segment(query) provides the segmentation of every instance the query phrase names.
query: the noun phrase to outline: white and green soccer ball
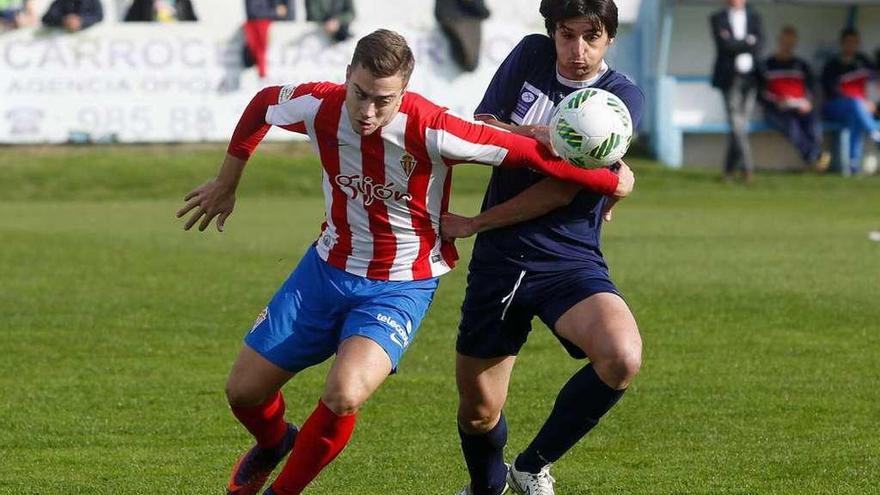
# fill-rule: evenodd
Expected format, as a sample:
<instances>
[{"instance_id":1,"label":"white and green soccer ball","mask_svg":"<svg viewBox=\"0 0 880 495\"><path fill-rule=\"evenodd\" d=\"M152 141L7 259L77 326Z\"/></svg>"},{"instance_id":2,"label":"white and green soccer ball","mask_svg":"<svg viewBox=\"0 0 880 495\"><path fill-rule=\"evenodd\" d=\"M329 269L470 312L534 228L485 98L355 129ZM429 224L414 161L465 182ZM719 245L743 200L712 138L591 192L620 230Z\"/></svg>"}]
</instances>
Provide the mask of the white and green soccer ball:
<instances>
[{"instance_id":1,"label":"white and green soccer ball","mask_svg":"<svg viewBox=\"0 0 880 495\"><path fill-rule=\"evenodd\" d=\"M577 166L590 169L604 167L614 164L624 156L632 140L633 130L632 119L626 106L618 97L607 91L591 88L584 88L571 93L558 104L549 125L551 146L556 154Z\"/></svg>"}]
</instances>

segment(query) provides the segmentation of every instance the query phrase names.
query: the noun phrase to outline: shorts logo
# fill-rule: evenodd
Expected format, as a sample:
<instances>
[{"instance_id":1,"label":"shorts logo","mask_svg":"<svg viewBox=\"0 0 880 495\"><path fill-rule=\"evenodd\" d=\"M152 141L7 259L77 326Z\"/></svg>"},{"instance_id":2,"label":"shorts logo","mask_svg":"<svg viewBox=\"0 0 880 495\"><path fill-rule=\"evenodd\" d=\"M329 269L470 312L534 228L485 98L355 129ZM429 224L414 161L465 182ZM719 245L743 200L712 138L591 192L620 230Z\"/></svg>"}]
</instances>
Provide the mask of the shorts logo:
<instances>
[{"instance_id":1,"label":"shorts logo","mask_svg":"<svg viewBox=\"0 0 880 495\"><path fill-rule=\"evenodd\" d=\"M408 320L405 327L391 317L380 313L376 317L377 320L388 325L393 331L390 335L391 340L401 348L405 348L409 345L412 332L412 323Z\"/></svg>"},{"instance_id":2,"label":"shorts logo","mask_svg":"<svg viewBox=\"0 0 880 495\"><path fill-rule=\"evenodd\" d=\"M364 177L356 174L354 175L337 175L333 181L353 199L357 199L359 195L363 195L363 202L364 206L369 206L376 200L385 201L392 200L398 202L404 200L408 201L412 200L412 196L409 192L404 192L394 189L396 184L392 182L385 184L375 184L372 177Z\"/></svg>"},{"instance_id":3,"label":"shorts logo","mask_svg":"<svg viewBox=\"0 0 880 495\"><path fill-rule=\"evenodd\" d=\"M400 161L400 164L406 175L409 179L417 165L417 161L412 155L407 152L405 152Z\"/></svg>"},{"instance_id":4,"label":"shorts logo","mask_svg":"<svg viewBox=\"0 0 880 495\"><path fill-rule=\"evenodd\" d=\"M291 99L295 90L297 86L295 85L286 85L282 87L282 88L279 94L278 104L283 103Z\"/></svg>"},{"instance_id":5,"label":"shorts logo","mask_svg":"<svg viewBox=\"0 0 880 495\"><path fill-rule=\"evenodd\" d=\"M521 97L522 101L526 103L530 103L534 102L537 98L535 94L527 90L526 90L522 92Z\"/></svg>"},{"instance_id":6,"label":"shorts logo","mask_svg":"<svg viewBox=\"0 0 880 495\"><path fill-rule=\"evenodd\" d=\"M261 311L261 312L256 319L251 330L252 333L263 321L265 321L268 316L268 306Z\"/></svg>"}]
</instances>

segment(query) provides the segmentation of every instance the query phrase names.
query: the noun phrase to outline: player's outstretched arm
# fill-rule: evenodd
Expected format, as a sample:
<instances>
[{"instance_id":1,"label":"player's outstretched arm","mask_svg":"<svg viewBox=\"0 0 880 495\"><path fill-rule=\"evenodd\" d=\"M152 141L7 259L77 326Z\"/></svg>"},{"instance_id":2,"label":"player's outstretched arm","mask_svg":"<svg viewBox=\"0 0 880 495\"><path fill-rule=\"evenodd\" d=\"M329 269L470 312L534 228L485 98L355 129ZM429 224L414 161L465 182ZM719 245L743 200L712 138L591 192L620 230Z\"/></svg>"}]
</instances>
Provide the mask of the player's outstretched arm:
<instances>
[{"instance_id":1,"label":"player's outstretched arm","mask_svg":"<svg viewBox=\"0 0 880 495\"><path fill-rule=\"evenodd\" d=\"M491 126L466 121L445 113L439 119L436 137L436 146L447 164L453 165L466 162L509 167L529 167L555 178L575 184L604 195L626 196L632 190L619 182L618 176L608 169L581 169L552 154L547 148L534 139L501 130Z\"/></svg>"},{"instance_id":2,"label":"player's outstretched arm","mask_svg":"<svg viewBox=\"0 0 880 495\"><path fill-rule=\"evenodd\" d=\"M582 188L575 184L551 178L547 178L533 185L507 201L494 206L473 217L467 217L445 212L441 219L441 234L445 240L468 237L480 232L500 228L534 219L570 203ZM634 181L633 173L622 160L617 171L620 183L631 185ZM610 221L612 208L619 198L612 196L606 202L602 215L605 221Z\"/></svg>"},{"instance_id":3,"label":"player's outstretched arm","mask_svg":"<svg viewBox=\"0 0 880 495\"><path fill-rule=\"evenodd\" d=\"M195 188L184 197L186 204L177 213L178 219L193 212L183 228L189 231L199 220L199 230L204 231L210 224L213 219L217 218L216 224L218 231L223 231L225 222L234 209L236 190L247 161L270 127L266 120L267 111L270 105L278 101L279 87L270 87L262 90L251 100L240 118L232 137L224 160L216 177Z\"/></svg>"}]
</instances>

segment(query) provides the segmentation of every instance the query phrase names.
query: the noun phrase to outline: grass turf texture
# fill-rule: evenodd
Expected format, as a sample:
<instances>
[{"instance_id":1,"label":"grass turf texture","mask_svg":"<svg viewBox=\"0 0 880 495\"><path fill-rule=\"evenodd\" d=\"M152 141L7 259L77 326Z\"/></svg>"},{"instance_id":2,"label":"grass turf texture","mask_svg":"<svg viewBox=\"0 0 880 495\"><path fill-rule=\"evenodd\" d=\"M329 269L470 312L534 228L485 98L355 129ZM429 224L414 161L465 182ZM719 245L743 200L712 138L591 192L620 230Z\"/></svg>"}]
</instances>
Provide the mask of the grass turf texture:
<instances>
[{"instance_id":1,"label":"grass turf texture","mask_svg":"<svg viewBox=\"0 0 880 495\"><path fill-rule=\"evenodd\" d=\"M223 392L225 377L245 331L317 233L322 213L318 163L302 146L266 146L252 161L241 187L238 206L224 234L184 232L173 216L185 192L213 174L224 150L218 147L0 149L0 429L0 494L220 494L234 459L252 443L227 409ZM878 180L762 174L754 187L721 184L707 171L665 171L646 161L636 161L637 193L619 207L603 238L614 278L637 314L646 347L642 372L617 408L554 468L560 494L875 493L880 482L880 436L876 435L880 338L880 246L865 239L867 229L880 227ZM363 410L352 443L306 492L313 494L452 494L466 479L455 428L454 341L471 242L459 242L462 265L446 277L399 375L390 378ZM581 363L570 360L545 329L538 324L515 369L507 411L511 431L508 455L523 449L550 408L557 390ZM289 419L300 424L316 404L327 364L306 371L285 388ZM480 167L456 168L453 212L476 212L488 172Z\"/></svg>"}]
</instances>

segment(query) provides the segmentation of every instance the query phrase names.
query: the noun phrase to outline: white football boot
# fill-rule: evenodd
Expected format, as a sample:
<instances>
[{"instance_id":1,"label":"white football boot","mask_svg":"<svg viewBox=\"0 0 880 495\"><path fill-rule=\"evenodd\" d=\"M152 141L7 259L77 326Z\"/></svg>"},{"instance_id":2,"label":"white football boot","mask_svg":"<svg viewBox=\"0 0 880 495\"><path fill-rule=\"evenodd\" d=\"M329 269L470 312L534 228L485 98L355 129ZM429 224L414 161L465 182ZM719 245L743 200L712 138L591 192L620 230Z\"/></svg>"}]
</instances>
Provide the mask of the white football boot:
<instances>
[{"instance_id":1,"label":"white football boot","mask_svg":"<svg viewBox=\"0 0 880 495\"><path fill-rule=\"evenodd\" d=\"M515 467L515 465L511 465L508 472L507 483L515 494L522 495L555 495L555 491L553 487L555 480L549 473L550 465L545 466L539 473L535 474L518 471Z\"/></svg>"}]
</instances>

